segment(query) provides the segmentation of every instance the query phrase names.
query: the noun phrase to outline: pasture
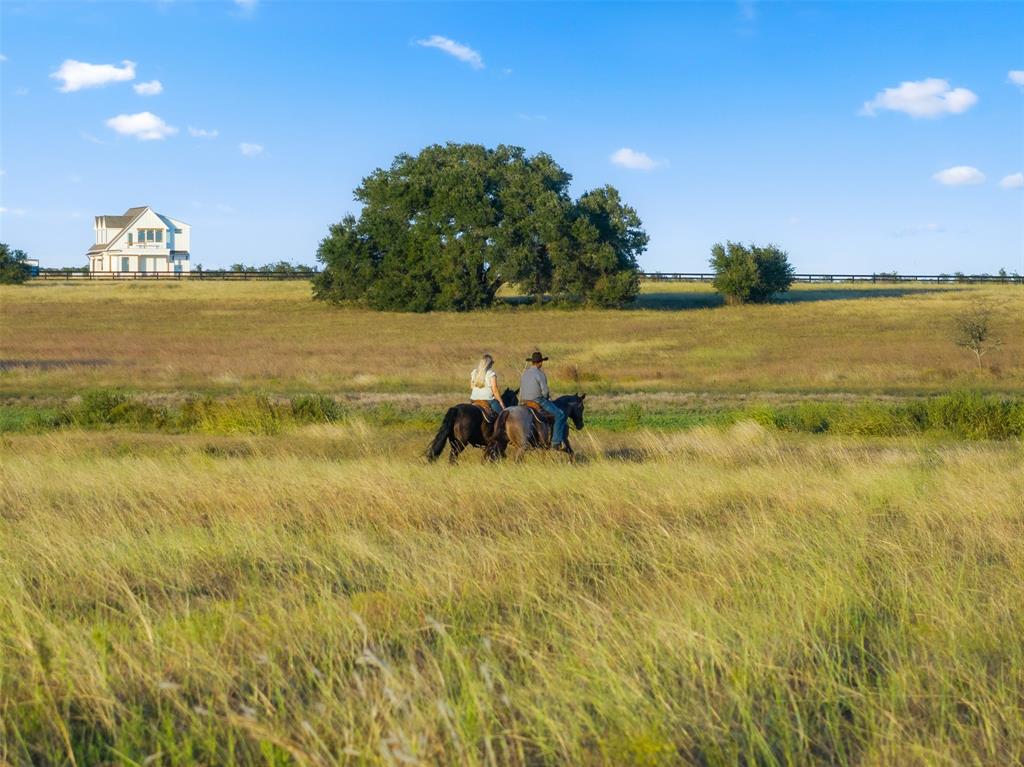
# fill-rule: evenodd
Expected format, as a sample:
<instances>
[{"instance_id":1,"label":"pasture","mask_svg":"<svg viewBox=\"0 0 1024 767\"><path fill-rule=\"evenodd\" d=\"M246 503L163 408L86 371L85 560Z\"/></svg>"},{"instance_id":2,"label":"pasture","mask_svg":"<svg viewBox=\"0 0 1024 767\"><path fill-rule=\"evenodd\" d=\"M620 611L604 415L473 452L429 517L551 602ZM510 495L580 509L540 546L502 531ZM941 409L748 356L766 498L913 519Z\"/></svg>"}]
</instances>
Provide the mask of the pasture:
<instances>
[{"instance_id":1,"label":"pasture","mask_svg":"<svg viewBox=\"0 0 1024 767\"><path fill-rule=\"evenodd\" d=\"M70 396L87 387L116 387L158 393L196 391L223 394L240 391L463 395L463 380L483 349L494 353L499 375L516 377L535 346L551 357L547 370L556 389L579 388L595 393L838 394L922 394L967 387L990 391L1024 393L1024 292L1017 286L796 286L785 302L766 306L724 307L707 284L648 284L636 311L557 310L510 307L477 314L388 314L337 308L310 301L306 283L127 283L83 284L34 283L24 288L0 288L3 333L0 396ZM980 296L1003 302L997 324L1006 345L990 359L991 366L979 374L970 354L950 343L952 314Z\"/></svg>"},{"instance_id":2,"label":"pasture","mask_svg":"<svg viewBox=\"0 0 1024 767\"><path fill-rule=\"evenodd\" d=\"M0 288L0 764L253 765L409 764L1002 765L1024 761L1024 451L1017 426L970 431L974 418L1024 415L1024 294L1016 286L798 287L785 303L725 308L701 285L651 286L636 309L620 312L507 307L468 316L381 314L314 304L302 283L117 283ZM506 380L535 345L549 355L553 388L588 391L588 428L572 436L583 459L572 467L558 456L532 455L524 465L483 466L474 450L457 466L427 465L421 455L446 406L465 396L462 383L480 350L492 351ZM949 341L951 314L980 295L1000 302L997 331L1006 342L983 369ZM110 419L90 402L130 403L134 418ZM300 417L311 401L340 403L331 417ZM910 414L900 429L863 428L886 414ZM813 413L825 413L830 429L799 428Z\"/></svg>"}]
</instances>

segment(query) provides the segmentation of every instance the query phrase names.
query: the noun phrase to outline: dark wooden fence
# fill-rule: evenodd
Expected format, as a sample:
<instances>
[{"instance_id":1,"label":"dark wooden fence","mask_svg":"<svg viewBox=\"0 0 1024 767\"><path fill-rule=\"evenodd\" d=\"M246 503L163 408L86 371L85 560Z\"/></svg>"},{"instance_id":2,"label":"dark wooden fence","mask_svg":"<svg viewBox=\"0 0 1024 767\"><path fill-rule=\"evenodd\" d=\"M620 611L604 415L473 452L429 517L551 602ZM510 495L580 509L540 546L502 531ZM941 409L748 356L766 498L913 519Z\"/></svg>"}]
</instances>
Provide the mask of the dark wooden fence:
<instances>
[{"instance_id":1,"label":"dark wooden fence","mask_svg":"<svg viewBox=\"0 0 1024 767\"><path fill-rule=\"evenodd\" d=\"M868 283L888 283L911 282L940 283L1008 283L1024 284L1024 276L1016 274L974 274L904 275L892 273L878 273L876 274L796 274L793 279L798 283L841 283L845 282ZM641 274L644 280L655 282L711 282L716 276L712 273L646 272Z\"/></svg>"},{"instance_id":2,"label":"dark wooden fence","mask_svg":"<svg viewBox=\"0 0 1024 767\"><path fill-rule=\"evenodd\" d=\"M159 272L89 272L52 269L41 269L34 275L37 279L73 281L86 280L90 281L145 280L165 281L200 280L253 281L264 280L308 280L317 272L277 272L212 270L194 271L187 273Z\"/></svg>"},{"instance_id":3,"label":"dark wooden fence","mask_svg":"<svg viewBox=\"0 0 1024 767\"><path fill-rule=\"evenodd\" d=\"M281 272L206 270L186 273L146 272L75 272L53 269L41 269L33 276L43 280L153 280L158 281L203 280L249 281L268 280L307 280L317 272ZM795 283L901 283L908 282L931 283L1001 283L1024 284L1024 276L1017 274L970 274L910 275L880 273L874 274L795 274ZM654 272L645 272L641 275L644 280L654 282L711 282L714 278L714 273Z\"/></svg>"}]
</instances>

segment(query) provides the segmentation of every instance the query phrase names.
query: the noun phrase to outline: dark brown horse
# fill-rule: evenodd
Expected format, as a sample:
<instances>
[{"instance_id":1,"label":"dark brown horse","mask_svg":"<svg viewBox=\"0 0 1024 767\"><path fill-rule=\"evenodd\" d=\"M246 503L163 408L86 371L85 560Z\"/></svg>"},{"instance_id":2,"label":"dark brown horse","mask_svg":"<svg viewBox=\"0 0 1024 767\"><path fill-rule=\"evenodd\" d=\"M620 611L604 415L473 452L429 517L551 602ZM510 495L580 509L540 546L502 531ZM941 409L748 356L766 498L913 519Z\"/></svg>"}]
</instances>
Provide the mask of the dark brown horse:
<instances>
[{"instance_id":1,"label":"dark brown horse","mask_svg":"<svg viewBox=\"0 0 1024 767\"><path fill-rule=\"evenodd\" d=\"M528 448L550 449L552 424L530 408L522 405L505 409L496 419L484 457L490 461L505 457L507 451L511 446L513 460L520 461ZM563 395L552 402L564 411L571 425L581 431L584 427L585 394ZM572 459L574 453L567 436L565 442L565 451Z\"/></svg>"},{"instance_id":2,"label":"dark brown horse","mask_svg":"<svg viewBox=\"0 0 1024 767\"><path fill-rule=\"evenodd\" d=\"M486 423L480 407L469 403L462 403L448 409L441 426L428 448L427 457L430 462L435 461L444 450L446 444L450 445L449 461L454 464L463 450L468 446L485 447L491 435L492 425ZM502 396L502 403L507 408L517 405L518 389L514 390L506 388Z\"/></svg>"}]
</instances>

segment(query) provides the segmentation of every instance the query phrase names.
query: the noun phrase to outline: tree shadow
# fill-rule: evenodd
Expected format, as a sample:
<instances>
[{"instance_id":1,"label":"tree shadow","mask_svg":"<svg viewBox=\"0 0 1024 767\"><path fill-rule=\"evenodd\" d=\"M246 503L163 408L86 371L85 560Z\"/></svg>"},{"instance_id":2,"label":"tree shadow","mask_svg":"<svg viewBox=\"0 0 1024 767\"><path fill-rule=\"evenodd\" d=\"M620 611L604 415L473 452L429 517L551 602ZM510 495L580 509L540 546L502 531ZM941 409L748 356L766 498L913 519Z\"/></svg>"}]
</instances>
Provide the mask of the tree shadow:
<instances>
[{"instance_id":1,"label":"tree shadow","mask_svg":"<svg viewBox=\"0 0 1024 767\"><path fill-rule=\"evenodd\" d=\"M778 304L898 297L921 292L917 290L894 288L855 288L822 288L818 289L790 291L774 298L769 303ZM718 293L699 291L667 291L643 293L637 297L632 308L661 311L675 311L692 309L720 307L724 305L724 298Z\"/></svg>"}]
</instances>

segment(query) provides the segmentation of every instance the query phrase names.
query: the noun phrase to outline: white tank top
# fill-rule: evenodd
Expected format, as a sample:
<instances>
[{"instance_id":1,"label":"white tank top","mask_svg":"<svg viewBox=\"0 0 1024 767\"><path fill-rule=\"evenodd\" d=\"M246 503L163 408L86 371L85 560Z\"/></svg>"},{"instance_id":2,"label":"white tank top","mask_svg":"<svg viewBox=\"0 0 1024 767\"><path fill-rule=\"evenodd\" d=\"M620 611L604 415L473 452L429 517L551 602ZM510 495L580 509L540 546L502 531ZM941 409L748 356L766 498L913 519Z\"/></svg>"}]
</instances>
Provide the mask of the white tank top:
<instances>
[{"instance_id":1,"label":"white tank top","mask_svg":"<svg viewBox=\"0 0 1024 767\"><path fill-rule=\"evenodd\" d=\"M494 398L492 387L492 381L495 379L496 375L493 369L486 372L485 379L483 388L475 386L476 368L474 368L470 375L471 391L470 399L475 400L489 400Z\"/></svg>"}]
</instances>

